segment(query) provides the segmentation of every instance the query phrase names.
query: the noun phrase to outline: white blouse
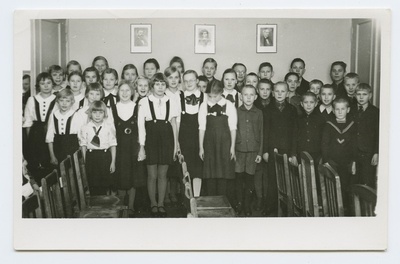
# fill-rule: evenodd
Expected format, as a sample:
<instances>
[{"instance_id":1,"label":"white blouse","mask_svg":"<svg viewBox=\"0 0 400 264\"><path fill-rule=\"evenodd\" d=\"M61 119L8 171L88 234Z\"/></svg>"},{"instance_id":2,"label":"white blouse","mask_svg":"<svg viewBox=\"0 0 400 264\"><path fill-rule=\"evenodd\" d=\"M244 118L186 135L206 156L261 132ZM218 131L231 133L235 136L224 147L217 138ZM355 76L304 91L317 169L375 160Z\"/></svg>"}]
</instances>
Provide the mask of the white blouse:
<instances>
[{"instance_id":1,"label":"white blouse","mask_svg":"<svg viewBox=\"0 0 400 264\"><path fill-rule=\"evenodd\" d=\"M68 119L72 116L73 116L71 122L69 134L78 134L81 128L82 124L82 123L78 116L74 115L75 114L75 110L71 109L69 111L63 114L58 110L55 111L49 119L48 128L45 142L48 143L54 142L54 136L56 132L54 121L54 115L58 121L58 130L60 134L64 134L66 133L67 123Z\"/></svg>"},{"instance_id":2,"label":"white blouse","mask_svg":"<svg viewBox=\"0 0 400 264\"><path fill-rule=\"evenodd\" d=\"M128 103L124 103L118 102L116 105L117 110L119 118L120 118L124 121L125 121L132 117L134 109L136 105L133 101L129 101Z\"/></svg>"},{"instance_id":3,"label":"white blouse","mask_svg":"<svg viewBox=\"0 0 400 264\"><path fill-rule=\"evenodd\" d=\"M38 121L37 118L35 107L35 99L38 101L41 121L44 122L46 118L49 108L53 100L57 97L53 94L46 98L43 98L39 92L38 94L29 98L28 99L25 107L24 114L25 119L23 125L24 128L32 126L34 121ZM53 111L58 108L56 103L53 109Z\"/></svg>"},{"instance_id":4,"label":"white blouse","mask_svg":"<svg viewBox=\"0 0 400 264\"><path fill-rule=\"evenodd\" d=\"M80 146L85 146L89 149L107 149L113 146L117 146L116 133L114 125L103 122L100 126L96 126L91 120L89 123L83 126L78 136ZM100 142L100 146L98 147L90 143L95 135L95 130L98 131L101 125L101 129L98 135Z\"/></svg>"},{"instance_id":5,"label":"white blouse","mask_svg":"<svg viewBox=\"0 0 400 264\"><path fill-rule=\"evenodd\" d=\"M234 100L236 100L236 94L238 94L238 107L242 105L242 101L240 95L241 94L234 89L230 90L228 90L224 88L223 93L224 94L222 94L224 98L228 97L226 96L230 94L232 95ZM234 106L236 102L237 101L235 101Z\"/></svg>"}]
</instances>

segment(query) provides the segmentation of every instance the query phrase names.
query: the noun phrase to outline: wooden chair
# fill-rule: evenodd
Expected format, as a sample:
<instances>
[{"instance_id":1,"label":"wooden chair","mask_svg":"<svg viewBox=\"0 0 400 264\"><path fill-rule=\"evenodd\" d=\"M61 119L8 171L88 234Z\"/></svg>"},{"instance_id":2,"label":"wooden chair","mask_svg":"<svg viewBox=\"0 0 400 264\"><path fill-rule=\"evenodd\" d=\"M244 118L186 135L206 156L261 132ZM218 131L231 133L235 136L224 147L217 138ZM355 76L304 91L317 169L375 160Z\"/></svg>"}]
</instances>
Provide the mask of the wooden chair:
<instances>
[{"instance_id":1,"label":"wooden chair","mask_svg":"<svg viewBox=\"0 0 400 264\"><path fill-rule=\"evenodd\" d=\"M292 198L293 204L292 208L293 210L292 215L295 216L300 217L305 216L304 197L304 189L303 182L300 176L301 174L301 165L296 166L291 163L289 163L289 175Z\"/></svg>"},{"instance_id":2,"label":"wooden chair","mask_svg":"<svg viewBox=\"0 0 400 264\"><path fill-rule=\"evenodd\" d=\"M323 204L323 212L325 217L331 217L344 216L344 211L340 180L340 178L336 171L328 164L326 165L319 164L319 172L321 188L321 192Z\"/></svg>"},{"instance_id":3,"label":"wooden chair","mask_svg":"<svg viewBox=\"0 0 400 264\"><path fill-rule=\"evenodd\" d=\"M125 218L128 214L128 206L124 204L124 198L116 195L101 195L91 196L90 193L86 172L85 164L81 150L77 150L73 155L73 177L70 177L70 181L75 181L76 187L71 189L71 193L73 194L73 190L76 190L77 200L80 212L80 217L101 217L101 212L97 210L94 214L93 209L99 209L103 210L104 217L116 216ZM113 212L119 212L117 214Z\"/></svg>"},{"instance_id":4,"label":"wooden chair","mask_svg":"<svg viewBox=\"0 0 400 264\"><path fill-rule=\"evenodd\" d=\"M279 154L277 149L274 149L275 168L277 181L278 195L278 217L287 216L292 216L293 210L293 203L289 175L289 168L287 154ZM285 210L285 214L283 214L284 212Z\"/></svg>"},{"instance_id":5,"label":"wooden chair","mask_svg":"<svg viewBox=\"0 0 400 264\"><path fill-rule=\"evenodd\" d=\"M306 152L301 152L301 179L303 183L304 193L304 202L305 216L316 217L320 217L320 212L319 210L320 206L318 202L317 186L315 169L313 160L310 154Z\"/></svg>"},{"instance_id":6,"label":"wooden chair","mask_svg":"<svg viewBox=\"0 0 400 264\"><path fill-rule=\"evenodd\" d=\"M41 180L44 205L45 212L46 218L64 218L65 216L64 211L65 205L63 202L61 193L60 180L58 175L57 170L53 170L54 171L50 173Z\"/></svg>"},{"instance_id":7,"label":"wooden chair","mask_svg":"<svg viewBox=\"0 0 400 264\"><path fill-rule=\"evenodd\" d=\"M40 197L39 193L37 191L33 191L35 192L25 200L22 203L22 217L25 218L41 218L43 217L41 204Z\"/></svg>"},{"instance_id":8,"label":"wooden chair","mask_svg":"<svg viewBox=\"0 0 400 264\"><path fill-rule=\"evenodd\" d=\"M350 193L351 195L354 208L354 215L357 216L376 216L375 212L375 208L377 199L377 195L376 191L372 188L368 186L359 184L354 185L350 186Z\"/></svg>"}]
</instances>

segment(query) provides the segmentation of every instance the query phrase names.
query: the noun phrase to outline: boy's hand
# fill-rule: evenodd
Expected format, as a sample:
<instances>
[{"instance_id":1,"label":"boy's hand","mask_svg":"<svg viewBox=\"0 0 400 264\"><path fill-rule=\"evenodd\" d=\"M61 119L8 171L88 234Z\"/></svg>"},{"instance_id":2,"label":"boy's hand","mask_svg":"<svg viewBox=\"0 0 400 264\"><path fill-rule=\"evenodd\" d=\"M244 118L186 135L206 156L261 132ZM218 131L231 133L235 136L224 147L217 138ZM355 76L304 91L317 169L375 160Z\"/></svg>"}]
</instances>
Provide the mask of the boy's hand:
<instances>
[{"instance_id":1,"label":"boy's hand","mask_svg":"<svg viewBox=\"0 0 400 264\"><path fill-rule=\"evenodd\" d=\"M260 163L262 159L263 158L259 155L258 154L255 160L256 163Z\"/></svg>"},{"instance_id":2,"label":"boy's hand","mask_svg":"<svg viewBox=\"0 0 400 264\"><path fill-rule=\"evenodd\" d=\"M356 162L353 162L351 167L351 171L352 175L355 175L356 173Z\"/></svg>"},{"instance_id":3,"label":"boy's hand","mask_svg":"<svg viewBox=\"0 0 400 264\"><path fill-rule=\"evenodd\" d=\"M55 156L50 158L50 163L53 165L58 165L58 161L56 157Z\"/></svg>"},{"instance_id":4,"label":"boy's hand","mask_svg":"<svg viewBox=\"0 0 400 264\"><path fill-rule=\"evenodd\" d=\"M110 173L114 173L115 171L115 164L113 161L110 166Z\"/></svg>"},{"instance_id":5,"label":"boy's hand","mask_svg":"<svg viewBox=\"0 0 400 264\"><path fill-rule=\"evenodd\" d=\"M200 157L203 162L204 160L204 148L202 147L200 147L199 152L199 157Z\"/></svg>"},{"instance_id":6,"label":"boy's hand","mask_svg":"<svg viewBox=\"0 0 400 264\"><path fill-rule=\"evenodd\" d=\"M377 166L378 164L379 158L378 154L374 154L371 161L371 165L373 166Z\"/></svg>"},{"instance_id":7,"label":"boy's hand","mask_svg":"<svg viewBox=\"0 0 400 264\"><path fill-rule=\"evenodd\" d=\"M298 164L297 157L295 156L291 156L293 157L289 158L289 160L294 166L298 166Z\"/></svg>"},{"instance_id":8,"label":"boy's hand","mask_svg":"<svg viewBox=\"0 0 400 264\"><path fill-rule=\"evenodd\" d=\"M235 160L236 162L236 157L235 150L236 149L232 148L230 150L230 156L231 160Z\"/></svg>"},{"instance_id":9,"label":"boy's hand","mask_svg":"<svg viewBox=\"0 0 400 264\"><path fill-rule=\"evenodd\" d=\"M263 154L263 158L265 162L268 162L269 157L269 153L267 152Z\"/></svg>"}]
</instances>

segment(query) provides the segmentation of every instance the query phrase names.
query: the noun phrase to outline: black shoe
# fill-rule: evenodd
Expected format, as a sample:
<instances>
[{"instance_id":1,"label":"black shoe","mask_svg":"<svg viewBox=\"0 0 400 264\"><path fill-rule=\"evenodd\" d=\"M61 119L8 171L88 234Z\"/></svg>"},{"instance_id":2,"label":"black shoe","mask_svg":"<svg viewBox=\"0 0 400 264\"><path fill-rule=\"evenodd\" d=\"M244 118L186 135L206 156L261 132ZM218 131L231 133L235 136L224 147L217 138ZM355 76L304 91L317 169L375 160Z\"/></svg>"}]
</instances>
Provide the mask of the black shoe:
<instances>
[{"instance_id":1,"label":"black shoe","mask_svg":"<svg viewBox=\"0 0 400 264\"><path fill-rule=\"evenodd\" d=\"M158 206L158 213L159 217L162 217L163 218L167 216L167 213L164 207L165 206Z\"/></svg>"},{"instance_id":2,"label":"black shoe","mask_svg":"<svg viewBox=\"0 0 400 264\"><path fill-rule=\"evenodd\" d=\"M159 216L158 211L158 207L157 206L153 206L152 205L151 210L150 212L152 217L158 217Z\"/></svg>"}]
</instances>

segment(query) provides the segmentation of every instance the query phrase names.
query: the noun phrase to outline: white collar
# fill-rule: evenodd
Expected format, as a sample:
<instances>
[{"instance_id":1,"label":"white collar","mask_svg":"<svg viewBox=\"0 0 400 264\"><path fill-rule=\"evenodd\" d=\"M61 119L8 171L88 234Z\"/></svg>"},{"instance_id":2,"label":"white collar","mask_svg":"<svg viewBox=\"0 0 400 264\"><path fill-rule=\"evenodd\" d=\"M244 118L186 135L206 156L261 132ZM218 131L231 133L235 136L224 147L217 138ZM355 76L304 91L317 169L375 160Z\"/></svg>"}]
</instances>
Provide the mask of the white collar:
<instances>
[{"instance_id":1,"label":"white collar","mask_svg":"<svg viewBox=\"0 0 400 264\"><path fill-rule=\"evenodd\" d=\"M104 97L106 97L110 94L113 94L115 97L117 94L118 90L114 88L111 92L106 90L106 89L103 88L104 93Z\"/></svg>"},{"instance_id":2,"label":"white collar","mask_svg":"<svg viewBox=\"0 0 400 264\"><path fill-rule=\"evenodd\" d=\"M230 94L235 97L237 93L238 92L234 89L230 90L230 91L225 88L224 87L223 95L227 95Z\"/></svg>"},{"instance_id":3,"label":"white collar","mask_svg":"<svg viewBox=\"0 0 400 264\"><path fill-rule=\"evenodd\" d=\"M222 97L221 100L216 103L217 104L221 106L225 106L223 105L227 104L227 100L226 99ZM213 105L214 107L215 103L211 103L210 101L207 101L207 104L212 107Z\"/></svg>"},{"instance_id":4,"label":"white collar","mask_svg":"<svg viewBox=\"0 0 400 264\"><path fill-rule=\"evenodd\" d=\"M189 96L193 94L197 97L200 97L201 93L199 89L195 89L194 91L189 91L185 90L184 93L185 96Z\"/></svg>"},{"instance_id":5,"label":"white collar","mask_svg":"<svg viewBox=\"0 0 400 264\"><path fill-rule=\"evenodd\" d=\"M325 109L326 109L329 115L333 110L333 109L332 105L330 105L327 107L323 104L321 104L319 108L322 113Z\"/></svg>"},{"instance_id":6,"label":"white collar","mask_svg":"<svg viewBox=\"0 0 400 264\"><path fill-rule=\"evenodd\" d=\"M164 103L168 101L169 99L169 97L165 95L161 98L156 98L153 94L150 94L148 97L149 101L155 102L159 102L160 99L162 99L160 100Z\"/></svg>"},{"instance_id":7,"label":"white collar","mask_svg":"<svg viewBox=\"0 0 400 264\"><path fill-rule=\"evenodd\" d=\"M54 114L57 119L64 118L68 118L74 114L75 113L75 109L74 111L72 108L64 114L61 114L60 110L58 108L54 113Z\"/></svg>"},{"instance_id":8,"label":"white collar","mask_svg":"<svg viewBox=\"0 0 400 264\"><path fill-rule=\"evenodd\" d=\"M41 93L37 93L39 94L35 95L36 100L39 102L48 101L52 101L56 96L53 94L52 94L48 97L47 98L43 98L41 95Z\"/></svg>"}]
</instances>

